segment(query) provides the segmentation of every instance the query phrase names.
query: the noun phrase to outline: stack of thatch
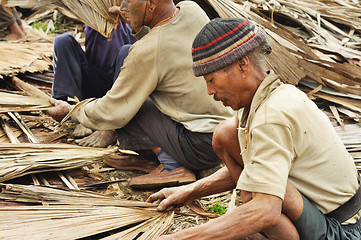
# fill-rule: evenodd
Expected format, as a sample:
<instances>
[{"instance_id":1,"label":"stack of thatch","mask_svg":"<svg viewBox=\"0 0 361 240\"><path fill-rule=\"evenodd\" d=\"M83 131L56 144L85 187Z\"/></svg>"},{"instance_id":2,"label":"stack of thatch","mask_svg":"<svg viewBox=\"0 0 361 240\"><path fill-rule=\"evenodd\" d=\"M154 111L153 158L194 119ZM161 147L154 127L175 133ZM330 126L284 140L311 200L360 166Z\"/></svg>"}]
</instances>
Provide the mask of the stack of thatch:
<instances>
[{"instance_id":1,"label":"stack of thatch","mask_svg":"<svg viewBox=\"0 0 361 240\"><path fill-rule=\"evenodd\" d=\"M53 53L53 45L50 43L42 43L20 42L10 42L0 41L0 80L4 76L13 75L18 73L31 72L29 73L38 72L42 72L48 70L53 61L49 60Z\"/></svg>"},{"instance_id":2,"label":"stack of thatch","mask_svg":"<svg viewBox=\"0 0 361 240\"><path fill-rule=\"evenodd\" d=\"M119 14L113 14L108 12L108 9L113 6L120 6L122 1L123 0L101 0L97 1L91 0L2 0L2 5L8 7L12 7L19 6L19 7L36 9L40 11L45 11L49 9L57 9L65 15L83 22L103 35L108 38L111 38L112 32L117 26L119 22Z\"/></svg>"},{"instance_id":3,"label":"stack of thatch","mask_svg":"<svg viewBox=\"0 0 361 240\"><path fill-rule=\"evenodd\" d=\"M230 0L207 0L222 17L240 17L247 18L264 27L269 36L269 40L273 48L273 52L268 60L269 66L280 75L283 81L294 84L305 78L309 80L301 83L316 89L309 95L327 100L332 105L336 104L337 109L357 121L361 118L361 89L360 85L361 77L361 54L360 49L361 11L357 2L345 0L323 1L299 1L293 0L251 1L237 0L236 3Z\"/></svg>"},{"instance_id":4,"label":"stack of thatch","mask_svg":"<svg viewBox=\"0 0 361 240\"><path fill-rule=\"evenodd\" d=\"M114 153L117 151L117 147L109 148L110 149L101 148L81 147L68 144L36 144L28 143L10 144L2 143L0 146L0 182L6 181L15 178L30 174L44 172L54 171L78 168L93 163L94 161L101 160Z\"/></svg>"},{"instance_id":5,"label":"stack of thatch","mask_svg":"<svg viewBox=\"0 0 361 240\"><path fill-rule=\"evenodd\" d=\"M32 111L45 110L52 106L49 101L47 99L30 96L26 96L19 94L0 91L0 113L13 112L28 111Z\"/></svg>"},{"instance_id":6,"label":"stack of thatch","mask_svg":"<svg viewBox=\"0 0 361 240\"><path fill-rule=\"evenodd\" d=\"M173 221L174 212L158 212L154 204L149 204L145 203L119 199L89 192L59 189L47 187L35 186L11 185L0 185L4 189L0 194L0 199L22 202L43 204L43 206L6 207L0 208L0 239L79 239L96 235L96 239L121 239L126 240L139 239L148 240L155 239L169 229Z\"/></svg>"}]
</instances>

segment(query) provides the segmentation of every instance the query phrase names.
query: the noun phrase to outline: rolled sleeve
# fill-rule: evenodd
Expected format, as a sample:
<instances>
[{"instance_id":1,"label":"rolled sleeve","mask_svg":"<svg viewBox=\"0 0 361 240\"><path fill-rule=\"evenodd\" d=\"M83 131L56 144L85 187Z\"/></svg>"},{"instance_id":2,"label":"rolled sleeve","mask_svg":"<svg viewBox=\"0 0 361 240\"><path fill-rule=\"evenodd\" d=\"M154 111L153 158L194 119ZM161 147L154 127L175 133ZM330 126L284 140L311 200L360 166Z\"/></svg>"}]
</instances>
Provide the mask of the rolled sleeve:
<instances>
[{"instance_id":1,"label":"rolled sleeve","mask_svg":"<svg viewBox=\"0 0 361 240\"><path fill-rule=\"evenodd\" d=\"M238 189L254 192L264 193L277 196L284 200L285 191L293 157L293 144L291 132L287 126L275 124L264 124L264 125L251 129L248 147L242 155L244 160L245 165L237 184Z\"/></svg>"}]
</instances>

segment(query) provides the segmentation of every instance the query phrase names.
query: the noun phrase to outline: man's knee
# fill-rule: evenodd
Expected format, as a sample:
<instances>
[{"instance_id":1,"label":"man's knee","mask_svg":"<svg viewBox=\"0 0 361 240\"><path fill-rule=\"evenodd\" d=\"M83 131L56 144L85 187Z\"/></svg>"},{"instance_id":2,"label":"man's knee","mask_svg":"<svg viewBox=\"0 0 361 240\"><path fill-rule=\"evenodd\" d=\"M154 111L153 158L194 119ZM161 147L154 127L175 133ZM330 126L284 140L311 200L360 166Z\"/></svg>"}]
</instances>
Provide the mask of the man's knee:
<instances>
[{"instance_id":1,"label":"man's knee","mask_svg":"<svg viewBox=\"0 0 361 240\"><path fill-rule=\"evenodd\" d=\"M284 199L282 206L282 212L289 218L293 221L294 221L300 217L302 213L303 209L303 198L300 192L288 181L286 189L286 191Z\"/></svg>"},{"instance_id":2,"label":"man's knee","mask_svg":"<svg viewBox=\"0 0 361 240\"><path fill-rule=\"evenodd\" d=\"M128 56L129 50L132 45L130 44L126 44L122 46L119 50L117 54L117 59L123 59L124 62L124 59Z\"/></svg>"},{"instance_id":3,"label":"man's knee","mask_svg":"<svg viewBox=\"0 0 361 240\"><path fill-rule=\"evenodd\" d=\"M63 49L67 47L67 46L71 46L76 40L75 39L72 35L68 33L64 33L56 37L54 41L54 50L56 51L58 49Z\"/></svg>"},{"instance_id":4,"label":"man's knee","mask_svg":"<svg viewBox=\"0 0 361 240\"><path fill-rule=\"evenodd\" d=\"M212 144L215 151L218 152L227 147L236 144L238 145L237 128L237 120L235 119L229 119L219 123L214 132Z\"/></svg>"}]
</instances>

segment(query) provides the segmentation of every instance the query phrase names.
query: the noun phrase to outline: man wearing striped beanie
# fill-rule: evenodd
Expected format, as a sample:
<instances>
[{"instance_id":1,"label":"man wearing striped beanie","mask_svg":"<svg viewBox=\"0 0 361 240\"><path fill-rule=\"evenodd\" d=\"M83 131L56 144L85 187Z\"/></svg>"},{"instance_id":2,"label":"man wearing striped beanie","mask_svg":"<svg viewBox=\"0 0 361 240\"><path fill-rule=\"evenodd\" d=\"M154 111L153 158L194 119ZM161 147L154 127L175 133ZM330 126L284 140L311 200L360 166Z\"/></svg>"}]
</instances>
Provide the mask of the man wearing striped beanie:
<instances>
[{"instance_id":1,"label":"man wearing striped beanie","mask_svg":"<svg viewBox=\"0 0 361 240\"><path fill-rule=\"evenodd\" d=\"M266 41L266 33L261 29L244 19L214 19L204 26L193 42L193 71L196 76L203 76L206 82L208 94L237 112L237 118L224 121L217 126L213 136L213 147L226 166L214 174L189 185L162 190L150 196L147 201L152 202L161 200L158 210L181 206L194 199L236 188L240 193L243 204L228 212L224 215L205 224L166 236L159 239L239 239L261 239L265 235L270 239L335 239L361 239L361 193L359 185L359 176L353 160L337 135L327 116L301 91L291 85L282 83L278 76L265 70L265 55L270 54L271 50Z\"/></svg>"}]
</instances>

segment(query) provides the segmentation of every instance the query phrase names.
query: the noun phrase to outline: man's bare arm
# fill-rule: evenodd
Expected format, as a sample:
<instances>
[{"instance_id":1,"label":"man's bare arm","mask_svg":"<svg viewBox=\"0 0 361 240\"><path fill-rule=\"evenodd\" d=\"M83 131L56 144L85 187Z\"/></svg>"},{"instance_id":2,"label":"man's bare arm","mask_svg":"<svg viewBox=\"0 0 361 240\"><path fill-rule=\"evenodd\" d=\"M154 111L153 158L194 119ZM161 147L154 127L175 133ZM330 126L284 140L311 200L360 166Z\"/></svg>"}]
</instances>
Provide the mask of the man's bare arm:
<instances>
[{"instance_id":1,"label":"man's bare arm","mask_svg":"<svg viewBox=\"0 0 361 240\"><path fill-rule=\"evenodd\" d=\"M268 194L256 193L253 199L246 203L236 208L232 211L218 218L212 220L207 223L172 234L162 236L156 240L168 240L175 239L179 240L192 239L202 240L211 239L223 240L244 239L261 231L271 231L277 233L270 239L287 240L295 240L299 239L298 232L288 218L281 214L282 199Z\"/></svg>"},{"instance_id":2,"label":"man's bare arm","mask_svg":"<svg viewBox=\"0 0 361 240\"><path fill-rule=\"evenodd\" d=\"M147 200L147 202L160 202L158 209L160 210L171 209L175 207L179 207L184 205L195 199L217 193L233 189L235 187L235 183L231 177L227 168L225 166L213 174L207 177L190 184L178 187L166 188L156 193L151 195Z\"/></svg>"}]
</instances>

